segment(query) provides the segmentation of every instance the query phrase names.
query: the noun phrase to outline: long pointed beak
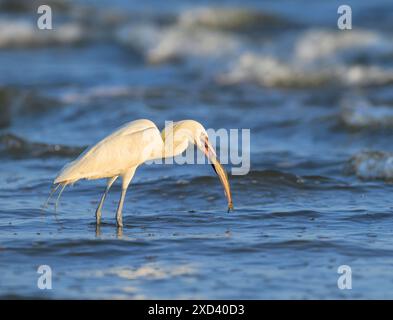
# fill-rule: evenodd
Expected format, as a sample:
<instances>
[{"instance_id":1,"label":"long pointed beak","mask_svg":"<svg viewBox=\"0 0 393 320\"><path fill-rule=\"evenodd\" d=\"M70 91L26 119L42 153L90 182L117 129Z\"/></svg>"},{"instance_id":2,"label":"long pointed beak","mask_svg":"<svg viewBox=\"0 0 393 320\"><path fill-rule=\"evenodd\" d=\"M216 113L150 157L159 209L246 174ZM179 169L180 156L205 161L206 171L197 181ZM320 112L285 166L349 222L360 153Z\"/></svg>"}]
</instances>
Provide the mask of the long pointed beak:
<instances>
[{"instance_id":1,"label":"long pointed beak","mask_svg":"<svg viewBox=\"0 0 393 320\"><path fill-rule=\"evenodd\" d=\"M229 213L233 209L233 205L231 193L230 186L228 178L226 171L223 166L222 166L218 160L215 152L214 150L206 136L204 143L204 152L207 158L209 159L214 170L218 176L224 188L224 190L228 203L228 211Z\"/></svg>"}]
</instances>

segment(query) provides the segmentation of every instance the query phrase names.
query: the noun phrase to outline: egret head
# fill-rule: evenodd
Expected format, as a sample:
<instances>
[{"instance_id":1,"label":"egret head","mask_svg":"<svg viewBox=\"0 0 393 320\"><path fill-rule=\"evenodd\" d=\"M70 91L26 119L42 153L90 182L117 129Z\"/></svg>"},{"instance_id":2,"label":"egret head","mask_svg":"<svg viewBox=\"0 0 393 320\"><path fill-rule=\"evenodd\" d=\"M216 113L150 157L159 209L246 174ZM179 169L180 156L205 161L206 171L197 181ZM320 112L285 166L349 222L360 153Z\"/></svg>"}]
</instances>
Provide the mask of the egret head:
<instances>
[{"instance_id":1,"label":"egret head","mask_svg":"<svg viewBox=\"0 0 393 320\"><path fill-rule=\"evenodd\" d=\"M165 157L178 155L185 151L190 143L195 144L205 155L209 160L214 170L218 176L224 188L224 190L228 203L228 211L232 210L233 206L230 187L227 174L225 170L217 158L216 152L211 144L207 133L204 127L199 122L192 120L185 120L173 123L165 127L161 134L165 145Z\"/></svg>"}]
</instances>

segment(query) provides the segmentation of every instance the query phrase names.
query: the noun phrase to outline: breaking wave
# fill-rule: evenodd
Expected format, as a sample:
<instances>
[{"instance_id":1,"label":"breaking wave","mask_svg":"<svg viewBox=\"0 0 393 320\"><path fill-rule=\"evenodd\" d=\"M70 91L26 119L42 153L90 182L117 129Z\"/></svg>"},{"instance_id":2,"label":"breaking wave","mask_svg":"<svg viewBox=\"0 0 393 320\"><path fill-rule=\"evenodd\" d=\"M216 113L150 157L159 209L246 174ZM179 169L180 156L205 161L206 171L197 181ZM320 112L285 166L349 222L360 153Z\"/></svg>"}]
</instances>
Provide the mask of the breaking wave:
<instances>
[{"instance_id":1,"label":"breaking wave","mask_svg":"<svg viewBox=\"0 0 393 320\"><path fill-rule=\"evenodd\" d=\"M374 179L393 180L393 154L388 152L376 151L364 151L357 154L350 159L348 164L349 172L354 174L358 177L364 179Z\"/></svg>"},{"instance_id":2,"label":"breaking wave","mask_svg":"<svg viewBox=\"0 0 393 320\"><path fill-rule=\"evenodd\" d=\"M350 32L341 32L321 29L305 31L297 40L294 47L294 53L296 58L301 60L310 62L318 60L322 60L331 58L335 59L342 58L346 55L353 55L376 54L391 53L393 49L392 39L375 32L366 30L353 30Z\"/></svg>"},{"instance_id":3,"label":"breaking wave","mask_svg":"<svg viewBox=\"0 0 393 320\"><path fill-rule=\"evenodd\" d=\"M0 48L29 47L56 45L68 45L77 44L87 40L88 36L85 32L83 26L73 23L65 23L57 26L53 30L47 31L39 30L36 25L32 22L21 20L2 19L0 22Z\"/></svg>"},{"instance_id":4,"label":"breaking wave","mask_svg":"<svg viewBox=\"0 0 393 320\"><path fill-rule=\"evenodd\" d=\"M240 48L240 42L232 35L227 34L221 31L213 31L201 28L201 29L179 26L163 27L145 24L136 26L132 25L122 28L117 35L119 42L133 48L141 53L149 63L162 63L192 57L208 57L221 55L236 51Z\"/></svg>"},{"instance_id":5,"label":"breaking wave","mask_svg":"<svg viewBox=\"0 0 393 320\"><path fill-rule=\"evenodd\" d=\"M181 12L178 18L179 25L190 27L204 27L221 30L240 31L249 31L253 32L256 28L258 31L279 27L283 27L294 26L295 24L275 15L259 11L245 8L234 8L203 7L201 8L195 8Z\"/></svg>"},{"instance_id":6,"label":"breaking wave","mask_svg":"<svg viewBox=\"0 0 393 320\"><path fill-rule=\"evenodd\" d=\"M363 86L378 85L385 85L393 82L393 70L388 70L375 66L352 65L352 66L341 65L329 66L304 64L298 61L292 62L285 62L270 55L259 55L252 53L246 53L241 55L230 71L221 75L217 78L218 82L224 84L255 83L263 86L272 87L289 87L293 88L318 87L325 85Z\"/></svg>"},{"instance_id":7,"label":"breaking wave","mask_svg":"<svg viewBox=\"0 0 393 320\"><path fill-rule=\"evenodd\" d=\"M246 41L239 32L252 30L254 33L262 30L267 31L271 28L288 26L294 24L279 17L262 12L249 9L204 7L185 10L179 14L172 23L162 24L151 21L147 21L137 24L133 23L120 29L117 33L117 41L140 52L149 63L161 63L195 57L205 57L229 56L242 50Z\"/></svg>"},{"instance_id":8,"label":"breaking wave","mask_svg":"<svg viewBox=\"0 0 393 320\"><path fill-rule=\"evenodd\" d=\"M53 156L70 157L78 155L86 148L80 147L72 147L59 144L49 144L32 142L12 134L0 134L0 155L4 156L21 157L21 156L28 157L46 157Z\"/></svg>"},{"instance_id":9,"label":"breaking wave","mask_svg":"<svg viewBox=\"0 0 393 320\"><path fill-rule=\"evenodd\" d=\"M346 126L350 128L384 128L393 127L393 107L388 105L374 105L367 100L354 99L350 100L345 100L342 105L342 109L340 113L340 121Z\"/></svg>"},{"instance_id":10,"label":"breaking wave","mask_svg":"<svg viewBox=\"0 0 393 320\"><path fill-rule=\"evenodd\" d=\"M312 30L303 32L289 44L283 40L274 47L259 53L251 51L242 53L225 74L221 74L218 78L219 82L225 84L234 84L246 82L250 82L269 87L317 87L325 85L362 86L381 85L393 82L393 69L386 69L379 66L359 63L360 58L367 57L371 59L376 55L390 56L393 51L393 46L390 38L370 31L359 31L347 33L325 30Z\"/></svg>"}]
</instances>

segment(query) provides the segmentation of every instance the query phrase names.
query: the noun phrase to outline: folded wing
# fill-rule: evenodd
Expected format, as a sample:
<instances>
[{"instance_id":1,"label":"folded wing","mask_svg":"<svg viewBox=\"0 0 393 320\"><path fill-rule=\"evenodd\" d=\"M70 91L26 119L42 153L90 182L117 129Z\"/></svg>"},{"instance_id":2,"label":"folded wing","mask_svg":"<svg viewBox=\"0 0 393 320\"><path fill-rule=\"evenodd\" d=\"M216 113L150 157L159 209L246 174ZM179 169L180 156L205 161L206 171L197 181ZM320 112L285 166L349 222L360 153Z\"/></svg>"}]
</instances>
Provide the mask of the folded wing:
<instances>
[{"instance_id":1,"label":"folded wing","mask_svg":"<svg viewBox=\"0 0 393 320\"><path fill-rule=\"evenodd\" d=\"M129 168L137 166L154 157L163 147L163 142L159 130L153 122L145 119L141 119L126 124L118 129L110 135L86 150L75 160L64 166L54 181L54 184L70 184L82 179L95 179L111 177L118 175L122 175Z\"/></svg>"}]
</instances>

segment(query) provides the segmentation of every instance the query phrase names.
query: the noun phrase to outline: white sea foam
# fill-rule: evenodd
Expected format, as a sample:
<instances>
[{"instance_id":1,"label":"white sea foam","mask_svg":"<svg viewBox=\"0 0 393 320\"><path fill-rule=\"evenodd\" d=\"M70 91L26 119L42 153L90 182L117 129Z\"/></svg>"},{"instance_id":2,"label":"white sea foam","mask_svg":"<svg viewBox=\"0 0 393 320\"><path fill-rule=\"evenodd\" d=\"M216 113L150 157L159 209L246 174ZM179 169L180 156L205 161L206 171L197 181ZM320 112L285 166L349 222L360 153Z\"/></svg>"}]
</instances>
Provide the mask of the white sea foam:
<instances>
[{"instance_id":1,"label":"white sea foam","mask_svg":"<svg viewBox=\"0 0 393 320\"><path fill-rule=\"evenodd\" d=\"M269 55L258 55L251 53L244 53L239 59L234 66L229 72L218 77L218 81L225 84L233 84L245 82L254 82L264 86L292 87L307 86L314 86L323 84L330 80L333 76L332 70L326 69L319 69L307 68L307 66L287 63Z\"/></svg>"},{"instance_id":2,"label":"white sea foam","mask_svg":"<svg viewBox=\"0 0 393 320\"><path fill-rule=\"evenodd\" d=\"M114 275L120 278L128 280L134 280L143 278L148 279L164 279L176 277L181 276L187 276L194 275L196 271L195 267L188 265L180 265L176 267L168 267L153 263L147 263L147 264L134 268L123 266L116 267L98 271L94 272L92 275L100 277L107 275Z\"/></svg>"},{"instance_id":3,"label":"white sea foam","mask_svg":"<svg viewBox=\"0 0 393 320\"><path fill-rule=\"evenodd\" d=\"M372 151L364 151L357 154L350 159L350 170L360 178L365 179L384 179L389 180L393 179L393 154L388 152Z\"/></svg>"},{"instance_id":4,"label":"white sea foam","mask_svg":"<svg viewBox=\"0 0 393 320\"><path fill-rule=\"evenodd\" d=\"M235 37L224 32L208 30L203 28L193 28L177 25L162 27L153 24L149 25L129 26L121 29L118 34L118 38L120 42L136 49L141 52L150 63L160 63L170 61L176 59L181 59L191 57L203 57L216 56L232 52L239 48L239 43Z\"/></svg>"},{"instance_id":5,"label":"white sea foam","mask_svg":"<svg viewBox=\"0 0 393 320\"><path fill-rule=\"evenodd\" d=\"M285 25L287 23L284 19L252 9L224 7L223 8L209 7L201 8L194 8L180 12L176 18L170 23L162 24L156 23L153 18L149 21L145 19L144 23L133 23L120 29L117 33L117 38L120 43L140 51L150 63L161 63L178 59L185 59L195 57L203 57L203 58L229 56L237 53L251 43L235 31L250 30L255 30L263 26ZM257 43L263 40L256 40Z\"/></svg>"},{"instance_id":6,"label":"white sea foam","mask_svg":"<svg viewBox=\"0 0 393 320\"><path fill-rule=\"evenodd\" d=\"M190 27L205 27L214 29L229 30L240 30L247 28L262 26L270 26L280 24L282 25L288 22L273 15L258 11L254 9L230 7L224 7L220 8L216 7L201 7L199 8L194 8L181 12L178 18L179 25Z\"/></svg>"},{"instance_id":7,"label":"white sea foam","mask_svg":"<svg viewBox=\"0 0 393 320\"><path fill-rule=\"evenodd\" d=\"M66 103L87 103L93 100L103 98L111 98L134 97L141 97L144 91L138 88L127 86L109 86L101 85L103 86L98 86L76 91L71 89L72 90L67 91L60 95L61 102Z\"/></svg>"},{"instance_id":8,"label":"white sea foam","mask_svg":"<svg viewBox=\"0 0 393 320\"><path fill-rule=\"evenodd\" d=\"M320 30L310 30L300 35L295 44L294 50L295 58L306 61L313 61L319 59L325 59L335 57L341 53L350 51L359 53L360 50L375 51L392 52L393 48L392 40L372 31L362 30L352 30L349 32L336 31L319 29Z\"/></svg>"},{"instance_id":9,"label":"white sea foam","mask_svg":"<svg viewBox=\"0 0 393 320\"><path fill-rule=\"evenodd\" d=\"M15 47L43 46L57 44L57 45L66 44L75 44L85 39L85 34L82 27L80 25L72 23L66 23L56 26L56 28L52 30L39 30L35 24L29 21L21 20L2 19L0 22L0 48Z\"/></svg>"},{"instance_id":10,"label":"white sea foam","mask_svg":"<svg viewBox=\"0 0 393 320\"><path fill-rule=\"evenodd\" d=\"M277 40L275 45L266 50L244 52L233 62L228 71L218 77L219 82L233 84L245 82L254 82L263 86L282 87L300 87L319 86L328 84L350 86L384 85L393 82L393 69L385 68L370 64L364 65L356 62L356 54L370 57L376 54L393 54L393 43L388 37L369 31L359 31L344 32L321 30L312 30L301 33L295 38L288 40L285 36L282 40ZM346 59L342 56L344 52L350 52L353 59Z\"/></svg>"},{"instance_id":11,"label":"white sea foam","mask_svg":"<svg viewBox=\"0 0 393 320\"><path fill-rule=\"evenodd\" d=\"M377 66L347 65L338 63L333 65L317 64L309 64L296 60L292 60L286 61L278 59L270 55L259 55L252 53L244 53L238 59L229 70L229 71L218 76L218 82L225 84L234 84L246 82L253 82L264 86L279 87L306 87L319 86L327 84L354 86L383 85L393 82L393 69L383 69Z\"/></svg>"},{"instance_id":12,"label":"white sea foam","mask_svg":"<svg viewBox=\"0 0 393 320\"><path fill-rule=\"evenodd\" d=\"M393 106L381 105L372 105L369 101L360 99L348 99L342 102L342 109L340 113L340 119L346 126L354 128L373 127L393 127Z\"/></svg>"},{"instance_id":13,"label":"white sea foam","mask_svg":"<svg viewBox=\"0 0 393 320\"><path fill-rule=\"evenodd\" d=\"M383 68L376 66L372 66L355 65L351 66L340 66L337 68L337 78L345 84L351 86L356 86L381 85L388 84L393 82L393 69Z\"/></svg>"}]
</instances>

